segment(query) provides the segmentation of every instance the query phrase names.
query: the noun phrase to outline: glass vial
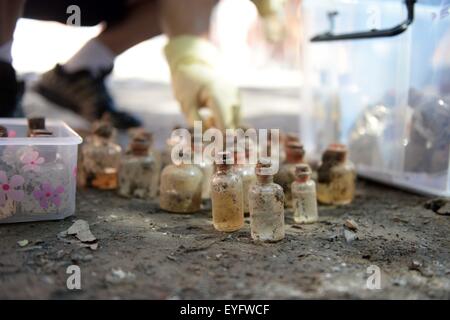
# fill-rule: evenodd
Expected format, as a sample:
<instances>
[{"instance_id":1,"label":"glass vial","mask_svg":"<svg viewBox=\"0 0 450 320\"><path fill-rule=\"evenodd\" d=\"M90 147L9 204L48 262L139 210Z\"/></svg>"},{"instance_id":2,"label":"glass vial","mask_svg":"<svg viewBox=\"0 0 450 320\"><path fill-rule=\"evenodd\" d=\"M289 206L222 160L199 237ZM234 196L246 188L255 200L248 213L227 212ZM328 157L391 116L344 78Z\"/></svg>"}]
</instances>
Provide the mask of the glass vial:
<instances>
[{"instance_id":1,"label":"glass vial","mask_svg":"<svg viewBox=\"0 0 450 320\"><path fill-rule=\"evenodd\" d=\"M243 227L244 223L243 192L243 186L241 176L235 171L231 163L231 152L220 152L217 154L216 165L216 169L211 181L211 192L212 210L213 224L216 230L220 231L229 232L237 231Z\"/></svg>"},{"instance_id":2,"label":"glass vial","mask_svg":"<svg viewBox=\"0 0 450 320\"><path fill-rule=\"evenodd\" d=\"M236 172L241 176L243 187L243 199L244 213L249 213L249 192L252 185L256 183L255 166L251 164L247 163L249 150L247 149L243 152L234 152L235 168Z\"/></svg>"},{"instance_id":3,"label":"glass vial","mask_svg":"<svg viewBox=\"0 0 450 320\"><path fill-rule=\"evenodd\" d=\"M118 174L119 183L118 190L118 194L125 197L150 198L155 198L158 190L159 167L157 162L152 153L149 152L151 144L150 136L137 136L131 141L128 152L122 159Z\"/></svg>"},{"instance_id":4,"label":"glass vial","mask_svg":"<svg viewBox=\"0 0 450 320\"><path fill-rule=\"evenodd\" d=\"M195 163L202 172L203 176L202 185L202 200L210 199L211 195L211 183L210 185L212 174L213 176L214 170L213 161L211 157L203 153L204 149L202 143L195 143L194 135L191 135L191 149L193 153L193 159Z\"/></svg>"},{"instance_id":5,"label":"glass vial","mask_svg":"<svg viewBox=\"0 0 450 320\"><path fill-rule=\"evenodd\" d=\"M249 195L250 216L251 234L252 238L257 241L274 242L282 240L285 236L284 213L284 194L281 186L273 182L273 175L269 173L271 164L269 159L260 159L255 169L257 178L257 182L251 187Z\"/></svg>"},{"instance_id":6,"label":"glass vial","mask_svg":"<svg viewBox=\"0 0 450 320\"><path fill-rule=\"evenodd\" d=\"M202 189L202 181L203 175L200 169L195 164L187 164L183 162L179 164L168 164L163 170L161 175L160 192L160 207L164 210L177 213L192 213L200 210ZM180 159L184 154L180 151Z\"/></svg>"},{"instance_id":7,"label":"glass vial","mask_svg":"<svg viewBox=\"0 0 450 320\"><path fill-rule=\"evenodd\" d=\"M341 205L351 203L354 197L355 189L356 172L353 163L347 160L347 149L344 145L338 144L332 144L327 148L322 157L322 161L318 171L318 177L317 196L320 203L334 205Z\"/></svg>"},{"instance_id":8,"label":"glass vial","mask_svg":"<svg viewBox=\"0 0 450 320\"><path fill-rule=\"evenodd\" d=\"M286 145L286 159L285 163L281 165L278 172L274 178L275 183L279 184L283 188L285 196L285 206L290 207L292 206L292 202L291 187L292 183L295 179L295 168L297 164L304 163L304 158L305 152L302 144L292 142Z\"/></svg>"},{"instance_id":9,"label":"glass vial","mask_svg":"<svg viewBox=\"0 0 450 320\"><path fill-rule=\"evenodd\" d=\"M114 131L115 130L109 123L103 122L98 122L94 127L93 134L88 137L86 142L82 147L83 170L86 176L86 186L105 190L116 189L118 184L117 179L117 175L121 157L121 147L113 141Z\"/></svg>"},{"instance_id":10,"label":"glass vial","mask_svg":"<svg viewBox=\"0 0 450 320\"><path fill-rule=\"evenodd\" d=\"M316 187L315 183L311 178L311 168L306 164L300 164L296 166L295 175L296 180L292 183L291 190L292 194L293 214L294 222L304 224L316 222L318 220L318 216L316 192Z\"/></svg>"}]
</instances>

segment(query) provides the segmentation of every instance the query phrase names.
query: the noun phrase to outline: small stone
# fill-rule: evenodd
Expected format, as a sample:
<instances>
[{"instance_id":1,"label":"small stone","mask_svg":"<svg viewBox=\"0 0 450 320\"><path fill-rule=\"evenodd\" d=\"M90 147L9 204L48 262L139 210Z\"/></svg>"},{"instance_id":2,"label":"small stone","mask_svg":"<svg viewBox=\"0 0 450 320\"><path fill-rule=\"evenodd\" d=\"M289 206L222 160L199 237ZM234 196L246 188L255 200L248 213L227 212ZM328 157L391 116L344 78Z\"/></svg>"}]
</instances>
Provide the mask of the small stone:
<instances>
[{"instance_id":1,"label":"small stone","mask_svg":"<svg viewBox=\"0 0 450 320\"><path fill-rule=\"evenodd\" d=\"M344 236L347 243L349 243L353 242L353 241L358 239L358 238L355 232L354 232L350 230L345 229L344 232Z\"/></svg>"},{"instance_id":2,"label":"small stone","mask_svg":"<svg viewBox=\"0 0 450 320\"><path fill-rule=\"evenodd\" d=\"M351 219L347 219L344 224L346 228L347 227L349 230L356 231L358 229L358 225L355 221Z\"/></svg>"},{"instance_id":3,"label":"small stone","mask_svg":"<svg viewBox=\"0 0 450 320\"><path fill-rule=\"evenodd\" d=\"M432 199L426 202L424 205L425 208L433 211L438 214L443 215L450 215L450 199L438 198L436 199Z\"/></svg>"},{"instance_id":4,"label":"small stone","mask_svg":"<svg viewBox=\"0 0 450 320\"><path fill-rule=\"evenodd\" d=\"M23 240L21 240L16 243L21 247L24 247L28 245L29 243L29 241L25 239Z\"/></svg>"},{"instance_id":5,"label":"small stone","mask_svg":"<svg viewBox=\"0 0 450 320\"><path fill-rule=\"evenodd\" d=\"M450 215L450 202L446 202L446 204L437 210L436 213L442 215Z\"/></svg>"},{"instance_id":6,"label":"small stone","mask_svg":"<svg viewBox=\"0 0 450 320\"><path fill-rule=\"evenodd\" d=\"M423 265L420 261L416 260L412 260L409 266L409 270L421 271L419 270L421 269Z\"/></svg>"},{"instance_id":7,"label":"small stone","mask_svg":"<svg viewBox=\"0 0 450 320\"><path fill-rule=\"evenodd\" d=\"M111 273L106 275L105 279L107 282L115 284L123 282L130 282L134 281L136 277L133 273L124 271L120 268L116 269L112 269Z\"/></svg>"}]
</instances>

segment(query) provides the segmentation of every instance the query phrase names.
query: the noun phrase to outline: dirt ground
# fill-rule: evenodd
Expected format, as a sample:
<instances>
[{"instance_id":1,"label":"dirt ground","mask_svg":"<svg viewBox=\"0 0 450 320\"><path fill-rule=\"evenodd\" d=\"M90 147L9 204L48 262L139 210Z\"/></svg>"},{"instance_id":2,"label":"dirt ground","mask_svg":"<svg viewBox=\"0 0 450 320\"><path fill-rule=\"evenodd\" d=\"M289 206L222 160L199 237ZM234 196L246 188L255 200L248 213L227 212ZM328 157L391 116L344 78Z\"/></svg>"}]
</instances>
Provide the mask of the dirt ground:
<instances>
[{"instance_id":1,"label":"dirt ground","mask_svg":"<svg viewBox=\"0 0 450 320\"><path fill-rule=\"evenodd\" d=\"M28 223L0 226L0 298L65 299L242 299L353 298L450 299L450 216L439 215L423 207L427 198L400 191L366 181L358 181L358 194L353 204L342 207L320 207L320 223L303 226L293 225L292 212L286 211L286 239L276 244L256 244L250 239L248 218L245 228L232 234L219 233L213 229L207 204L202 212L191 215L171 214L160 211L156 202L122 199L111 192L79 191L77 216L54 222ZM58 237L59 233L69 228L76 219L83 219L89 222L91 231L98 239L98 250L83 247L77 242ZM74 263L81 268L81 290L68 290L66 286L66 268ZM367 289L367 268L373 264L381 269L381 289ZM344 236L344 221L349 218L358 223L357 240L347 242ZM28 244L22 247L17 243L22 240L29 240Z\"/></svg>"}]
</instances>

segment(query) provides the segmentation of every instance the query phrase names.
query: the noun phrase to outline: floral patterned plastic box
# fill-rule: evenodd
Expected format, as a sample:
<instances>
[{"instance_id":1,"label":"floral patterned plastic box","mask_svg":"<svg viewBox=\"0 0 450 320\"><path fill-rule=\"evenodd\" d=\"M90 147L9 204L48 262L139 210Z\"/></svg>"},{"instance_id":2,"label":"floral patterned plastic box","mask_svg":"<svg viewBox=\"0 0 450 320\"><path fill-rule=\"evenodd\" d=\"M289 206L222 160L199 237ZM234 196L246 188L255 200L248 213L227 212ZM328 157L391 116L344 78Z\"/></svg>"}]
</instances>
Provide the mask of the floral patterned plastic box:
<instances>
[{"instance_id":1,"label":"floral patterned plastic box","mask_svg":"<svg viewBox=\"0 0 450 320\"><path fill-rule=\"evenodd\" d=\"M20 119L0 118L0 124L8 129L8 138L0 138L0 224L5 223L62 219L75 213L76 180L77 164L77 154L78 146L82 141L81 137L77 134L64 122L55 120L46 120L47 128L54 133L52 137L27 137L27 119Z\"/></svg>"}]
</instances>

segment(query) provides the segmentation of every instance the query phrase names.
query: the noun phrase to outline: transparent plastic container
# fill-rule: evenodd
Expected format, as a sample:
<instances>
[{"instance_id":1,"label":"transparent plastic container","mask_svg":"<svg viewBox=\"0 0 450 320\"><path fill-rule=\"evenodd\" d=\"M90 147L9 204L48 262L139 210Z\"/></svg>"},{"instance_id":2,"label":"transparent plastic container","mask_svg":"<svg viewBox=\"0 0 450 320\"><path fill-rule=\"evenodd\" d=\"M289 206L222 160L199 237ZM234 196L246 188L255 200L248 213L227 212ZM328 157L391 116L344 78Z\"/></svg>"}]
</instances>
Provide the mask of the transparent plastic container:
<instances>
[{"instance_id":1,"label":"transparent plastic container","mask_svg":"<svg viewBox=\"0 0 450 320\"><path fill-rule=\"evenodd\" d=\"M27 137L27 119L20 119L0 118L0 124L8 129L9 138L0 138L0 223L24 222L46 220L59 220L75 214L77 158L78 145L82 142L81 137L62 121L52 120L46 120L47 129L53 132L53 137Z\"/></svg>"},{"instance_id":2,"label":"transparent plastic container","mask_svg":"<svg viewBox=\"0 0 450 320\"><path fill-rule=\"evenodd\" d=\"M317 160L328 144L339 142L349 145L350 158L355 164L359 175L422 193L450 197L450 0L420 0L415 3L413 21L404 32L396 36L365 39L311 42L311 38L331 30L333 35L393 28L406 19L408 13L404 0L351 0L305 0L303 4L303 20L302 27L305 33L305 42L303 56L303 70L305 77L303 89L300 122L301 136L310 160Z\"/></svg>"}]
</instances>

